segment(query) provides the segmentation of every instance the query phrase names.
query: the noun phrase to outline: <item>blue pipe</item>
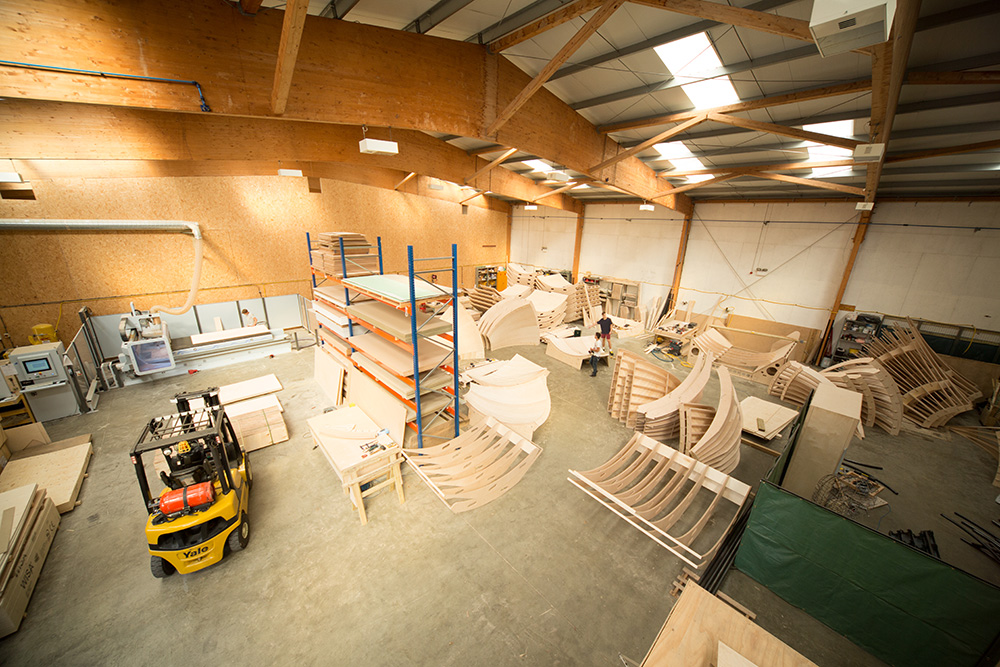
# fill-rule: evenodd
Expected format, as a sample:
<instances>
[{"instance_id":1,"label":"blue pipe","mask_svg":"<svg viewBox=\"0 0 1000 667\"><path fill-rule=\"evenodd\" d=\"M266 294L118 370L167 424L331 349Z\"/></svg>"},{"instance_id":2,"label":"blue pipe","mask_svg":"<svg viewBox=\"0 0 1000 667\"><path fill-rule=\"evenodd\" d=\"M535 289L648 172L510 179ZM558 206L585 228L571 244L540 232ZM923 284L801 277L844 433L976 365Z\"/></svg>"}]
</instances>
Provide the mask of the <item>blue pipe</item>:
<instances>
[{"instance_id":1,"label":"blue pipe","mask_svg":"<svg viewBox=\"0 0 1000 667\"><path fill-rule=\"evenodd\" d=\"M0 65L11 67L18 67L50 71L98 76L109 78L118 78L132 80L171 83L178 83L192 85L196 87L200 100L202 112L211 112L200 85L197 81L117 73L44 65L12 61L0 60Z\"/></svg>"}]
</instances>

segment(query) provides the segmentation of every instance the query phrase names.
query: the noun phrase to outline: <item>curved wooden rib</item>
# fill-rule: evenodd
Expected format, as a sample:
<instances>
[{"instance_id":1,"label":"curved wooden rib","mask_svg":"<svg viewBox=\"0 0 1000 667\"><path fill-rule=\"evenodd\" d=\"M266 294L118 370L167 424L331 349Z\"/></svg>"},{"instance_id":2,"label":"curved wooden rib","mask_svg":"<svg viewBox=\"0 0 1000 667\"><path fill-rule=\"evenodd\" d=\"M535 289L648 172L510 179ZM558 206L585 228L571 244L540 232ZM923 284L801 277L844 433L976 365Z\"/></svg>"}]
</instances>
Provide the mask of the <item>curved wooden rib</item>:
<instances>
[{"instance_id":1,"label":"curved wooden rib","mask_svg":"<svg viewBox=\"0 0 1000 667\"><path fill-rule=\"evenodd\" d=\"M736 508L733 520L750 492L748 486L702 462L696 460L637 432L629 442L604 465L595 469L619 482L632 485L625 490L615 493L608 490L607 485L598 483L584 474L571 470L569 481L689 565L698 569L714 552L734 521L729 521L722 535L712 539L711 551L700 554L690 546L718 512L724 500ZM705 511L695 515L691 510L699 496L706 493L714 494ZM671 534L670 529L682 523L690 526L679 537ZM644 502L636 504L638 500L647 498Z\"/></svg>"},{"instance_id":2,"label":"curved wooden rib","mask_svg":"<svg viewBox=\"0 0 1000 667\"><path fill-rule=\"evenodd\" d=\"M711 373L713 355L706 352L696 358L694 367L685 379L671 392L659 399L638 407L637 412L636 429L649 436L662 442L678 436L680 427L679 409L681 404L698 402Z\"/></svg>"},{"instance_id":3,"label":"curved wooden rib","mask_svg":"<svg viewBox=\"0 0 1000 667\"><path fill-rule=\"evenodd\" d=\"M406 449L402 452L413 469L432 490L455 513L467 511L481 506L503 495L519 481L541 453L542 449L490 417L485 422L443 445L421 449Z\"/></svg>"},{"instance_id":4,"label":"curved wooden rib","mask_svg":"<svg viewBox=\"0 0 1000 667\"><path fill-rule=\"evenodd\" d=\"M708 429L702 437L690 450L690 455L727 474L735 469L739 462L740 446L740 436L742 429L742 417L738 399L727 368L721 367L716 369L720 382L720 401L715 417Z\"/></svg>"}]
</instances>

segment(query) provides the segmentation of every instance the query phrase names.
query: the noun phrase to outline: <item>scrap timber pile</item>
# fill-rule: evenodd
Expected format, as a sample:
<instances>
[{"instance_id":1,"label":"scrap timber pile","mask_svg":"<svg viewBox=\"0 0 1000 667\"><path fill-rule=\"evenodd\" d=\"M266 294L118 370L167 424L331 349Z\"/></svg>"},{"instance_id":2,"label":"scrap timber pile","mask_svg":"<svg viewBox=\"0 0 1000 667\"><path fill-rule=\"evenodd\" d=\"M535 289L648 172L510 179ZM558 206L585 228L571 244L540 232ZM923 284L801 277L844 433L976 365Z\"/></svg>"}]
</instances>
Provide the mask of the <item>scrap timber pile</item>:
<instances>
[{"instance_id":1,"label":"scrap timber pile","mask_svg":"<svg viewBox=\"0 0 1000 667\"><path fill-rule=\"evenodd\" d=\"M954 416L973 409L975 400L982 396L976 385L946 365L924 340L913 321L907 318L908 327L897 326L883 331L877 338L873 338L864 348L865 353L876 359L888 372L896 382L902 395L904 415L917 424L928 429L944 425Z\"/></svg>"}]
</instances>

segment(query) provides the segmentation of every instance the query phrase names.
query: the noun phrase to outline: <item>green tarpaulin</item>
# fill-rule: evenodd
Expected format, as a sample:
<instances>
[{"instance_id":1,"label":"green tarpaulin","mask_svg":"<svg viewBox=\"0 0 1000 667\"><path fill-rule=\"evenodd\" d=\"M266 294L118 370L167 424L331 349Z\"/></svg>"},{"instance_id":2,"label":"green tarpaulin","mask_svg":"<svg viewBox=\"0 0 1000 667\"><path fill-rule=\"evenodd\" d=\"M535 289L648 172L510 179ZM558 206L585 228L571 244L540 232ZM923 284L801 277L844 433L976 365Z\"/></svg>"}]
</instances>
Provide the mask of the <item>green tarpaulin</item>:
<instances>
[{"instance_id":1,"label":"green tarpaulin","mask_svg":"<svg viewBox=\"0 0 1000 667\"><path fill-rule=\"evenodd\" d=\"M760 487L734 565L793 605L800 608L887 663L900 667L974 665L1000 631L1000 589L968 574L763 481Z\"/></svg>"}]
</instances>

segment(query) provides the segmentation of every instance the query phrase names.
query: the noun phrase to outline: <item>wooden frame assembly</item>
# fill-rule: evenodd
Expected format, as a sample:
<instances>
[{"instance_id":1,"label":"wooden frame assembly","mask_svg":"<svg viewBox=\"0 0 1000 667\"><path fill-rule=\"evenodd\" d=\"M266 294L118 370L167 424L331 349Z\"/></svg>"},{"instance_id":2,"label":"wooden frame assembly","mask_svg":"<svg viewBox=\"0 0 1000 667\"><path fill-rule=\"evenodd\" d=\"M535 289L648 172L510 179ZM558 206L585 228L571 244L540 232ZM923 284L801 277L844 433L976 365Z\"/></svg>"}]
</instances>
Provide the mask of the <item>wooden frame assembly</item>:
<instances>
[{"instance_id":1,"label":"wooden frame assembly","mask_svg":"<svg viewBox=\"0 0 1000 667\"><path fill-rule=\"evenodd\" d=\"M743 334L754 334L769 339L786 340L786 344L775 343L770 351L758 351L736 347L719 329L727 328L715 326L707 329L693 338L688 357L689 361L703 351L710 351L715 358L715 363L725 366L737 375L766 385L781 365L786 361L793 351L798 339L798 332L793 332L788 336L778 336L746 331L738 331Z\"/></svg>"},{"instance_id":2,"label":"wooden frame assembly","mask_svg":"<svg viewBox=\"0 0 1000 667\"><path fill-rule=\"evenodd\" d=\"M694 439L701 427L694 415L699 411L688 410L686 425L684 418L681 419L683 433L688 439L689 455L727 474L735 469L740 459L740 446L743 421L739 402L728 371L725 367L720 367L716 369L720 383L720 397L719 404L707 429L696 439ZM686 406L682 406L681 413L684 414Z\"/></svg>"},{"instance_id":3,"label":"wooden frame assembly","mask_svg":"<svg viewBox=\"0 0 1000 667\"><path fill-rule=\"evenodd\" d=\"M616 357L608 405L609 413L630 428L635 428L638 407L663 397L681 384L680 380L663 368L647 362L637 355L626 350L619 350Z\"/></svg>"},{"instance_id":4,"label":"wooden frame assembly","mask_svg":"<svg viewBox=\"0 0 1000 667\"><path fill-rule=\"evenodd\" d=\"M452 512L459 513L481 507L504 494L517 484L541 453L541 448L489 417L485 422L444 444L420 449L404 449L403 454L411 467Z\"/></svg>"},{"instance_id":5,"label":"wooden frame assembly","mask_svg":"<svg viewBox=\"0 0 1000 667\"><path fill-rule=\"evenodd\" d=\"M707 351L697 356L694 366L689 374L678 386L663 397L640 406L636 411L635 430L662 442L678 437L680 429L679 407L684 404L695 403L699 400L711 374L713 355Z\"/></svg>"},{"instance_id":6,"label":"wooden frame assembly","mask_svg":"<svg viewBox=\"0 0 1000 667\"><path fill-rule=\"evenodd\" d=\"M709 560L717 549L750 492L749 486L695 459L637 432L616 455L597 468L584 472L570 471L569 481L689 565L697 569ZM708 535L704 531L709 524L725 527Z\"/></svg>"},{"instance_id":7,"label":"wooden frame assembly","mask_svg":"<svg viewBox=\"0 0 1000 667\"><path fill-rule=\"evenodd\" d=\"M869 341L864 348L865 353L874 357L896 382L902 395L904 415L922 427L931 428L943 425L956 415L973 409L973 402L983 395L975 384L946 365L928 345L911 319L907 318L908 327L895 326Z\"/></svg>"}]
</instances>

